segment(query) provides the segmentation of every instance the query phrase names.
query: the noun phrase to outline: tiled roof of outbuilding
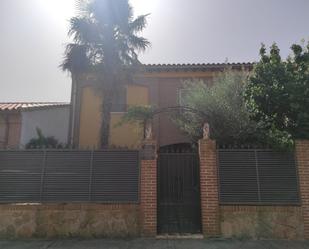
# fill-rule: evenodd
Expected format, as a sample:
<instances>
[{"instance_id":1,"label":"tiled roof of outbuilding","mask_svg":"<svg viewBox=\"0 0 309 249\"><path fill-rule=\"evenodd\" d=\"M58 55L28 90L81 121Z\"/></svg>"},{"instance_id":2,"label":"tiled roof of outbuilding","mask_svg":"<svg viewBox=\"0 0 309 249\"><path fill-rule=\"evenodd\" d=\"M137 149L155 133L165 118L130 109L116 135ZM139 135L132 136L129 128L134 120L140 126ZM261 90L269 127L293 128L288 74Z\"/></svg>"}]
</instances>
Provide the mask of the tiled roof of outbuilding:
<instances>
[{"instance_id":1,"label":"tiled roof of outbuilding","mask_svg":"<svg viewBox=\"0 0 309 249\"><path fill-rule=\"evenodd\" d=\"M58 107L67 106L70 104L67 102L0 102L0 111L15 111L32 109L37 108L43 108Z\"/></svg>"},{"instance_id":2,"label":"tiled roof of outbuilding","mask_svg":"<svg viewBox=\"0 0 309 249\"><path fill-rule=\"evenodd\" d=\"M145 64L144 66L147 72L148 71L199 71L218 70L223 69L229 67L235 68L239 68L239 69L243 67L246 69L250 69L252 68L254 64L249 62L245 62L241 63L207 63L179 64Z\"/></svg>"}]
</instances>

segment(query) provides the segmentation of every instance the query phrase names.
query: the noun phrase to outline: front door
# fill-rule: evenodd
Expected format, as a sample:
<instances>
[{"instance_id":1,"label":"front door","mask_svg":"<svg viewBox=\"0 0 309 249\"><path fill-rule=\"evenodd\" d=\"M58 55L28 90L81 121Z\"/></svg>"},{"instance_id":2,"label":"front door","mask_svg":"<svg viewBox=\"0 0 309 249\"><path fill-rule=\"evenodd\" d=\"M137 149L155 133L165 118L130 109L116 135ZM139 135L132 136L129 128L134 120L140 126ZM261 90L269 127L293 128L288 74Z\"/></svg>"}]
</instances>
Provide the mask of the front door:
<instances>
[{"instance_id":1,"label":"front door","mask_svg":"<svg viewBox=\"0 0 309 249\"><path fill-rule=\"evenodd\" d=\"M200 197L199 172L199 158L197 153L166 153L159 153L158 164L158 234L174 234L201 233L201 220Z\"/></svg>"}]
</instances>

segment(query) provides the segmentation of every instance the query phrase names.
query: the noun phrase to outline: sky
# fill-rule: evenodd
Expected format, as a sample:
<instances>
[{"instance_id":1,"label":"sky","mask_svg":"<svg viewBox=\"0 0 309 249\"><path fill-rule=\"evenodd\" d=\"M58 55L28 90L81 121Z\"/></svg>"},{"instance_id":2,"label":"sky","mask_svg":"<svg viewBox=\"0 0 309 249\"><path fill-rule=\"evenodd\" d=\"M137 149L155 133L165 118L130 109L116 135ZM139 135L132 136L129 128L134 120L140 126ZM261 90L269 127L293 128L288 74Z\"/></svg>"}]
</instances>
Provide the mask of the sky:
<instances>
[{"instance_id":1,"label":"sky","mask_svg":"<svg viewBox=\"0 0 309 249\"><path fill-rule=\"evenodd\" d=\"M130 0L136 15L150 13L147 27L142 34L153 44L145 53L139 56L142 63L208 63L239 62L252 62L258 60L258 52L262 41L269 47L274 41L278 44L284 58L289 54L291 44L309 38L309 0L145 0ZM68 28L68 20L75 15L75 0L0 0L0 102L17 101L70 101L71 78L69 74L61 71L59 65L62 61L65 44L69 41L67 34Z\"/></svg>"}]
</instances>

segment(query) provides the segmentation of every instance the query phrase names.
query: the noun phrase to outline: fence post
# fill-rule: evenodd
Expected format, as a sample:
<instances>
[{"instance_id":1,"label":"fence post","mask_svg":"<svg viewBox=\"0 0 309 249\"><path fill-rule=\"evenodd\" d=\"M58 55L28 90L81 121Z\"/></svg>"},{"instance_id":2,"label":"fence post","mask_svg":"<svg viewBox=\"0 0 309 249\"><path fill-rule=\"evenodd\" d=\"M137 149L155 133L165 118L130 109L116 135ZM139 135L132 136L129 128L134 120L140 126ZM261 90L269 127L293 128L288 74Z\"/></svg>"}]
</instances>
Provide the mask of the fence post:
<instances>
[{"instance_id":1,"label":"fence post","mask_svg":"<svg viewBox=\"0 0 309 249\"><path fill-rule=\"evenodd\" d=\"M216 145L215 141L208 138L204 138L199 141L199 146L200 168L200 181L201 203L201 211L202 225L203 233L205 237L215 237L220 235L220 217L218 185L217 159Z\"/></svg>"},{"instance_id":2,"label":"fence post","mask_svg":"<svg viewBox=\"0 0 309 249\"><path fill-rule=\"evenodd\" d=\"M299 182L301 201L302 212L303 216L304 230L304 239L309 239L309 140L297 140L296 143L296 156L299 178Z\"/></svg>"},{"instance_id":3,"label":"fence post","mask_svg":"<svg viewBox=\"0 0 309 249\"><path fill-rule=\"evenodd\" d=\"M142 143L141 160L141 174L140 199L141 221L141 232L142 236L152 237L156 236L157 230L157 162L156 145L156 141L151 139L147 139Z\"/></svg>"}]
</instances>

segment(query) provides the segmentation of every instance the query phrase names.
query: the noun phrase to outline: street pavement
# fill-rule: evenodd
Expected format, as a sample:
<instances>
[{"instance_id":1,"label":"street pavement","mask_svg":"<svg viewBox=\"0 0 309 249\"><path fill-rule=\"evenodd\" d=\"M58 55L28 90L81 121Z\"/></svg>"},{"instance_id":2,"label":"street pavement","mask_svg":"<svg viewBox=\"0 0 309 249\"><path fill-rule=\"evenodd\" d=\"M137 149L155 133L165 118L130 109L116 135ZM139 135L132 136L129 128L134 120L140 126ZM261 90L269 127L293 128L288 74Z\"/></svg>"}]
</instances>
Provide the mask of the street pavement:
<instances>
[{"instance_id":1,"label":"street pavement","mask_svg":"<svg viewBox=\"0 0 309 249\"><path fill-rule=\"evenodd\" d=\"M132 239L128 240L112 239L94 239L90 240L74 239L56 239L54 240L0 240L0 249L102 249L100 248L107 249L309 249L309 241L286 241L282 240L278 241L272 240L261 240L257 241L247 240L217 240L195 239Z\"/></svg>"}]
</instances>

